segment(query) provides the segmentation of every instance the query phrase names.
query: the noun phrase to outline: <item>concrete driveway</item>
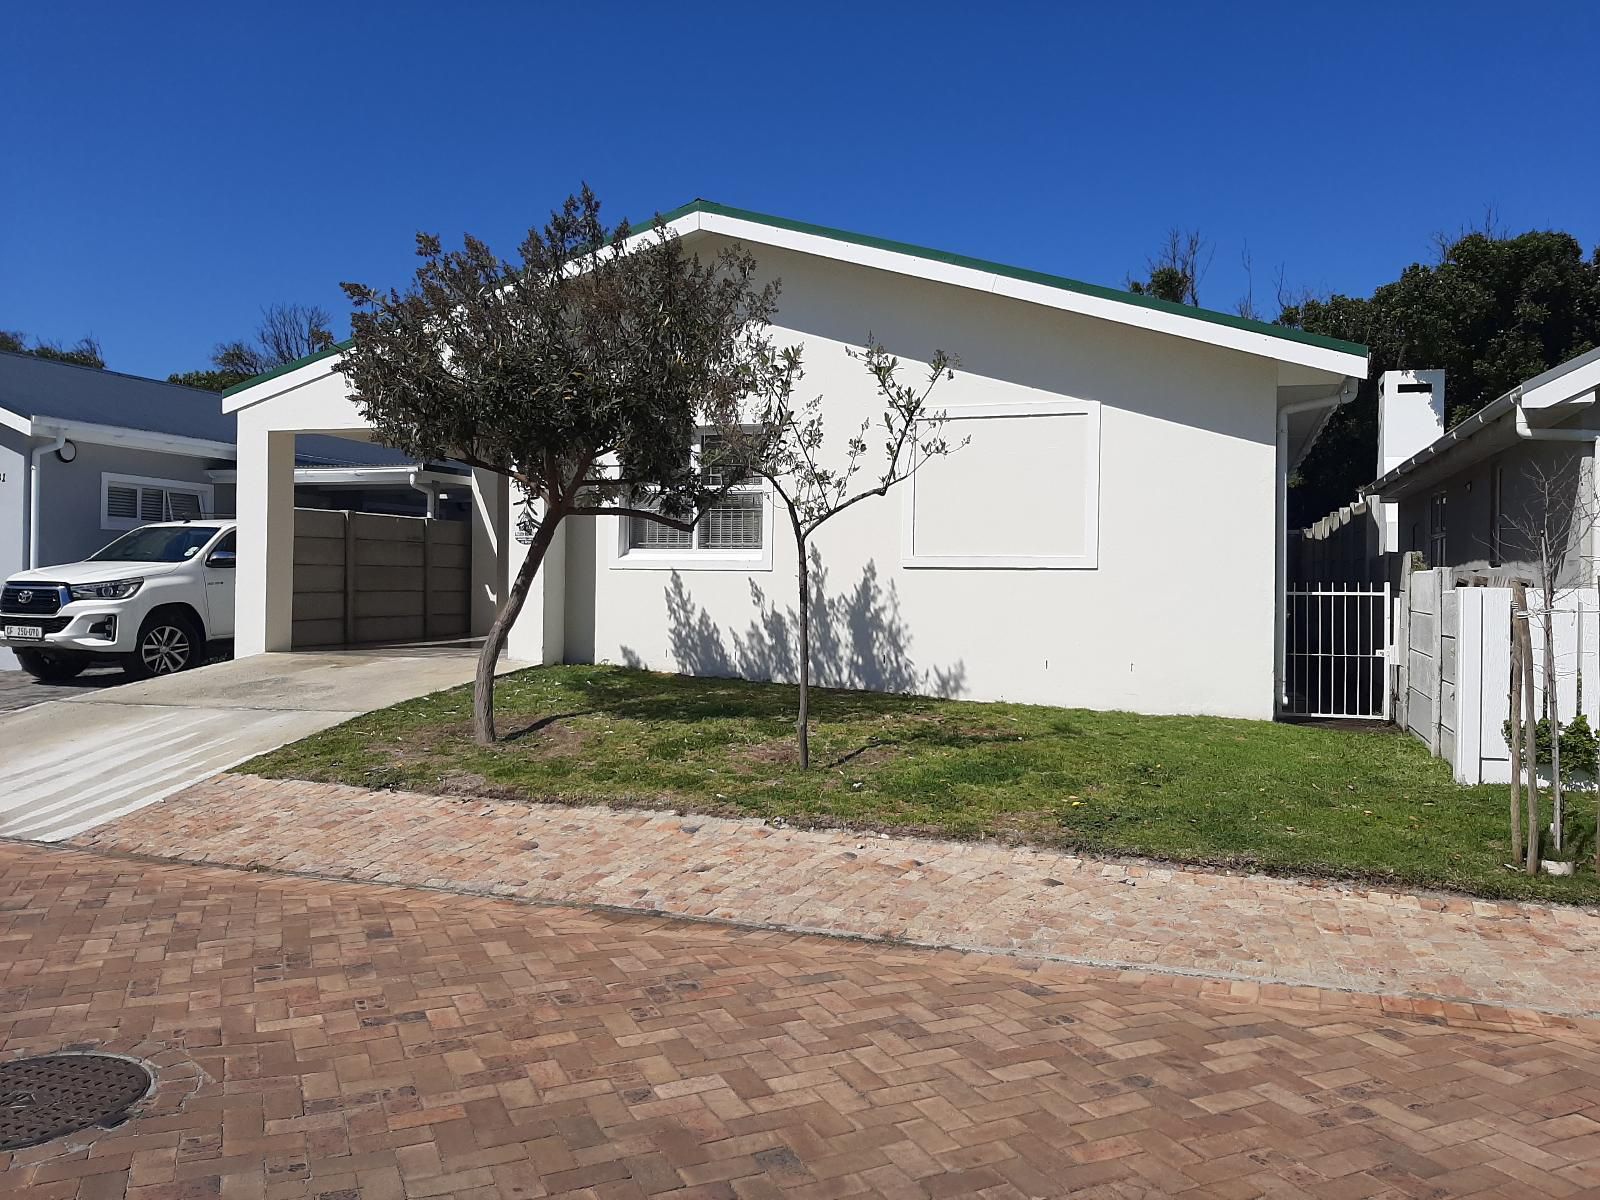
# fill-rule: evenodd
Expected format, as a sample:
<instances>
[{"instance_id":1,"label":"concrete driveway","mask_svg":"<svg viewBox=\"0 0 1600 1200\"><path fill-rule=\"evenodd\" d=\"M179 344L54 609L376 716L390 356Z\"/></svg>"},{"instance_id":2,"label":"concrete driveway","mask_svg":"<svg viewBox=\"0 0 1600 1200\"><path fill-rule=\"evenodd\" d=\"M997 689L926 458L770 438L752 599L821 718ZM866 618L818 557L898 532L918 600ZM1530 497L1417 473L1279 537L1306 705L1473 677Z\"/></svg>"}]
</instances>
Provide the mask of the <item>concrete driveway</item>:
<instances>
[{"instance_id":1,"label":"concrete driveway","mask_svg":"<svg viewBox=\"0 0 1600 1200\"><path fill-rule=\"evenodd\" d=\"M0 836L45 841L59 841L135 810L263 752L374 709L470 681L476 664L476 647L467 645L265 655L211 665L186 673L115 687L80 689L18 711L0 714Z\"/></svg>"}]
</instances>

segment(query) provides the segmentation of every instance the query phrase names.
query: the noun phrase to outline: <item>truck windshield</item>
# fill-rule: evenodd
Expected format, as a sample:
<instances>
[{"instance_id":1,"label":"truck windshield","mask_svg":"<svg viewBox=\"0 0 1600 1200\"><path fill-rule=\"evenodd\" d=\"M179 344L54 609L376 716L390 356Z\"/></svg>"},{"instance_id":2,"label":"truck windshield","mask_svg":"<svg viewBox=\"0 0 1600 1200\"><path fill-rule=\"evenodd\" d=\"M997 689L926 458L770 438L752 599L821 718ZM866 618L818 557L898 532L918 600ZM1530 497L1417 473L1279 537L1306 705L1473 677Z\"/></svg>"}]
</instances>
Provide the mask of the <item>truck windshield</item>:
<instances>
[{"instance_id":1,"label":"truck windshield","mask_svg":"<svg viewBox=\"0 0 1600 1200\"><path fill-rule=\"evenodd\" d=\"M127 533L90 557L88 561L177 563L190 559L203 548L218 531L216 526L148 526Z\"/></svg>"}]
</instances>

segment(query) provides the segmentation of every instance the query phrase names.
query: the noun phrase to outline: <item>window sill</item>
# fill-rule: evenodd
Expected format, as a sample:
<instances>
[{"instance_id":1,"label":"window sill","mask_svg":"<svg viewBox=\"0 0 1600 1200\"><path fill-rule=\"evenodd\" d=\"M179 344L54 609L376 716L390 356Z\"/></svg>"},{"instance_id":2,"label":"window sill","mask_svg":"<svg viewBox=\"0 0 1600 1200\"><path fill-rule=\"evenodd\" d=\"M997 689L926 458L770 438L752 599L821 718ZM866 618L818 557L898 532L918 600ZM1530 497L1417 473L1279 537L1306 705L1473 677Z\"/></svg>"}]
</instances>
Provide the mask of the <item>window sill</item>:
<instances>
[{"instance_id":1,"label":"window sill","mask_svg":"<svg viewBox=\"0 0 1600 1200\"><path fill-rule=\"evenodd\" d=\"M692 552L632 550L614 557L609 565L614 570L676 571L681 572L714 571L727 571L764 572L773 570L770 550L759 551L696 551Z\"/></svg>"}]
</instances>

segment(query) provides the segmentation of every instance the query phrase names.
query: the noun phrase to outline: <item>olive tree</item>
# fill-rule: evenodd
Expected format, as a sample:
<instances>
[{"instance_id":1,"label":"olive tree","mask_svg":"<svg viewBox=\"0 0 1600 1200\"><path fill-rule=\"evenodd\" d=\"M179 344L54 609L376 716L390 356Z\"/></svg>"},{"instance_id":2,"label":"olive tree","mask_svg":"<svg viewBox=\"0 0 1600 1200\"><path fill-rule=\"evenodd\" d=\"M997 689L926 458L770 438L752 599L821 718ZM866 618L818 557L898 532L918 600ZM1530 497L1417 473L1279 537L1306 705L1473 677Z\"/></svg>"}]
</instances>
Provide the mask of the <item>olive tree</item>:
<instances>
[{"instance_id":1,"label":"olive tree","mask_svg":"<svg viewBox=\"0 0 1600 1200\"><path fill-rule=\"evenodd\" d=\"M959 449L944 437L945 414L928 406L939 381L953 378L957 359L940 349L934 352L920 381L908 383L901 379L901 361L870 336L864 348L845 352L862 363L876 391L881 413L851 430L842 455L830 461L825 449L824 398L796 399L796 391L803 377L801 352L795 347L766 352L751 393L742 405L722 408L714 450L702 453L702 466L714 480L758 476L767 480L793 535L797 564L799 700L796 724L799 766L809 768L810 602L808 547L815 532L838 515L910 478L924 463ZM873 460L871 438L882 437L882 455ZM875 470L865 478L858 478L870 460Z\"/></svg>"},{"instance_id":2,"label":"olive tree","mask_svg":"<svg viewBox=\"0 0 1600 1200\"><path fill-rule=\"evenodd\" d=\"M754 258L734 246L703 262L659 222L638 235L624 223L608 228L587 185L522 242L516 264L501 259L476 237L447 252L437 236L418 234L416 278L403 291L342 284L354 305L353 342L339 366L377 439L420 459L448 458L507 477L526 502L521 523L528 551L489 630L477 666L474 695L474 733L480 744L494 741L494 667L562 520L571 517L621 513L687 530L718 495L692 468L688 455L696 428L748 392L752 371L771 357L766 339L777 286L756 284Z\"/></svg>"}]
</instances>

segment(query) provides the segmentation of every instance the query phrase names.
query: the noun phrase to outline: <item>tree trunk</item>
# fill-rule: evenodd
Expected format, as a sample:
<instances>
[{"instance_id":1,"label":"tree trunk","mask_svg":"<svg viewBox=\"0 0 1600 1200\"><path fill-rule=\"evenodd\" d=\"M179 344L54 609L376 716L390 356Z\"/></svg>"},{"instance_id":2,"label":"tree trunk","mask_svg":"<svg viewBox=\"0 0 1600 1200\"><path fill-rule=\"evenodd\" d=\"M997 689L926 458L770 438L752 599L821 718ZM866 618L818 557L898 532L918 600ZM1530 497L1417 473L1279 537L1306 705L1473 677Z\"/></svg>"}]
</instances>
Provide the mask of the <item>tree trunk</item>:
<instances>
[{"instance_id":1,"label":"tree trunk","mask_svg":"<svg viewBox=\"0 0 1600 1200\"><path fill-rule=\"evenodd\" d=\"M1512 862L1521 865L1523 861L1522 813L1523 754L1522 737L1522 661L1515 633L1515 616L1507 635L1511 641L1510 720L1510 742L1511 764L1510 803L1509 807Z\"/></svg>"},{"instance_id":2,"label":"tree trunk","mask_svg":"<svg viewBox=\"0 0 1600 1200\"><path fill-rule=\"evenodd\" d=\"M1515 634L1514 652L1522 663L1524 736L1523 744L1529 765L1526 793L1526 807L1525 870L1530 875L1537 873L1539 857L1538 809L1539 801L1535 698L1535 672L1529 632L1526 589L1522 583L1513 583L1513 622Z\"/></svg>"},{"instance_id":3,"label":"tree trunk","mask_svg":"<svg viewBox=\"0 0 1600 1200\"><path fill-rule=\"evenodd\" d=\"M562 513L547 509L507 595L488 632L478 660L474 684L473 705L473 724L475 741L481 745L492 745L496 739L493 705L496 666L511 628L521 611L531 586L561 519Z\"/></svg>"},{"instance_id":4,"label":"tree trunk","mask_svg":"<svg viewBox=\"0 0 1600 1200\"><path fill-rule=\"evenodd\" d=\"M799 695L796 727L798 743L799 765L802 770L809 770L809 686L810 676L809 581L805 539L797 527L796 532L799 617L798 662Z\"/></svg>"}]
</instances>

